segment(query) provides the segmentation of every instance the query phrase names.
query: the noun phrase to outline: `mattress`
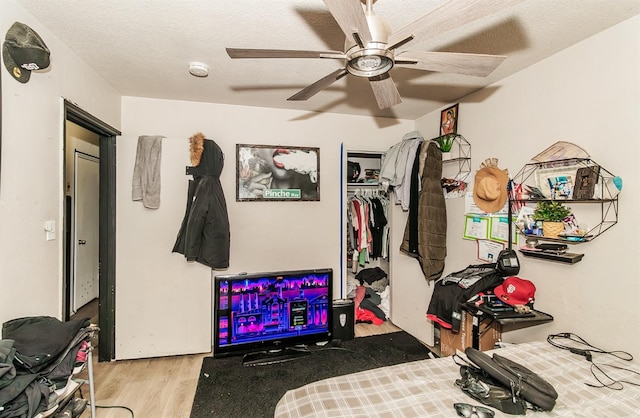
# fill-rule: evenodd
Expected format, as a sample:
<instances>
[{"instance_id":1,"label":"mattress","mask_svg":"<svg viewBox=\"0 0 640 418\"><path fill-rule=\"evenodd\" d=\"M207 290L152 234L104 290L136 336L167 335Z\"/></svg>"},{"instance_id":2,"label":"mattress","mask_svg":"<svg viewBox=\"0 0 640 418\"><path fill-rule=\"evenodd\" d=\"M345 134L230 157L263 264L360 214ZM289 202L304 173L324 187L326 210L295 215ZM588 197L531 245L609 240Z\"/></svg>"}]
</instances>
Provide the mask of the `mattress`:
<instances>
[{"instance_id":1,"label":"mattress","mask_svg":"<svg viewBox=\"0 0 640 418\"><path fill-rule=\"evenodd\" d=\"M459 368L451 356L412 362L326 379L287 392L277 404L275 414L276 418L331 417L427 417L432 418L457 416L452 404L459 402L480 405L453 384L460 377ZM640 387L624 383L622 390L589 387L584 383L599 384L591 373L591 364L583 357L553 346L545 341L513 345L487 352L496 352L527 367L541 376L554 386L559 395L553 411L541 412L527 411L526 417L580 417L599 418L640 417ZM640 367L634 363L617 359L607 354L593 354L593 362L600 365L609 365L631 369L632 371L621 370L606 366L604 370L613 378L640 384ZM495 417L514 417L495 409Z\"/></svg>"}]
</instances>

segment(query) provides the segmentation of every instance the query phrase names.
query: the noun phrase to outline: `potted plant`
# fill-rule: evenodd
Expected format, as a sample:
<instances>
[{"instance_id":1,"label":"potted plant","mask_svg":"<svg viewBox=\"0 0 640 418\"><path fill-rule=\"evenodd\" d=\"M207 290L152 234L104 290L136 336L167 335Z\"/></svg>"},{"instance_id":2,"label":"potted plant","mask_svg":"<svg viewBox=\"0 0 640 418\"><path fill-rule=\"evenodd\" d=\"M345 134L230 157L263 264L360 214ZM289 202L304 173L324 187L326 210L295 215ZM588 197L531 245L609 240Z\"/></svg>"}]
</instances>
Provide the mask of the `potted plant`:
<instances>
[{"instance_id":1,"label":"potted plant","mask_svg":"<svg viewBox=\"0 0 640 418\"><path fill-rule=\"evenodd\" d=\"M543 222L543 236L551 238L557 238L559 233L564 232L564 225L563 221L571 212L570 208L566 206L560 201L548 200L538 202L533 214L533 218L534 220Z\"/></svg>"},{"instance_id":2,"label":"potted plant","mask_svg":"<svg viewBox=\"0 0 640 418\"><path fill-rule=\"evenodd\" d=\"M443 160L450 159L450 154L456 135L454 134L446 134L442 135L436 139L440 149L443 154Z\"/></svg>"}]
</instances>

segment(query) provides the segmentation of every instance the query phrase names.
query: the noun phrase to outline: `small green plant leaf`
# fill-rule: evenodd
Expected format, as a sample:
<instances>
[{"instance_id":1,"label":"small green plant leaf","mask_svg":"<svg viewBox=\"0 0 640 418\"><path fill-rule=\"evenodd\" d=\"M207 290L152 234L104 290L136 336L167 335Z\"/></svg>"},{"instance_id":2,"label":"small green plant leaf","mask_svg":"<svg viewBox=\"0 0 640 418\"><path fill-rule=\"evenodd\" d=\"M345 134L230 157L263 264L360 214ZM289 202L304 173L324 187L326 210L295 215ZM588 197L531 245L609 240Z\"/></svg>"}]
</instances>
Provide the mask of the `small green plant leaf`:
<instances>
[{"instance_id":1,"label":"small green plant leaf","mask_svg":"<svg viewBox=\"0 0 640 418\"><path fill-rule=\"evenodd\" d=\"M533 219L536 220L556 222L560 222L570 214L571 212L570 208L566 206L560 201L541 201L538 202L533 214Z\"/></svg>"},{"instance_id":2,"label":"small green plant leaf","mask_svg":"<svg viewBox=\"0 0 640 418\"><path fill-rule=\"evenodd\" d=\"M447 134L441 136L437 138L437 140L439 147L442 152L450 152L455 138L455 135L451 134Z\"/></svg>"}]
</instances>

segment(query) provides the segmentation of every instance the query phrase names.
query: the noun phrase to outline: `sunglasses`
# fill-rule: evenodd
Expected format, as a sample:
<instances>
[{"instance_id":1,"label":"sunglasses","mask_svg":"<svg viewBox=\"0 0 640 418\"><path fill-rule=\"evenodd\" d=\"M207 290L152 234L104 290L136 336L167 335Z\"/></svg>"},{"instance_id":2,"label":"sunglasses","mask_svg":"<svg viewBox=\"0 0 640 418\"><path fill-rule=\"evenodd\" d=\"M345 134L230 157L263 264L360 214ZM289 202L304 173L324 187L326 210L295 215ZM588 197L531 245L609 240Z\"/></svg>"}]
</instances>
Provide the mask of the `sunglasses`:
<instances>
[{"instance_id":1,"label":"sunglasses","mask_svg":"<svg viewBox=\"0 0 640 418\"><path fill-rule=\"evenodd\" d=\"M480 406L474 406L469 404L463 403L454 403L454 406L458 415L458 416L466 418L494 418L494 412L487 408Z\"/></svg>"}]
</instances>

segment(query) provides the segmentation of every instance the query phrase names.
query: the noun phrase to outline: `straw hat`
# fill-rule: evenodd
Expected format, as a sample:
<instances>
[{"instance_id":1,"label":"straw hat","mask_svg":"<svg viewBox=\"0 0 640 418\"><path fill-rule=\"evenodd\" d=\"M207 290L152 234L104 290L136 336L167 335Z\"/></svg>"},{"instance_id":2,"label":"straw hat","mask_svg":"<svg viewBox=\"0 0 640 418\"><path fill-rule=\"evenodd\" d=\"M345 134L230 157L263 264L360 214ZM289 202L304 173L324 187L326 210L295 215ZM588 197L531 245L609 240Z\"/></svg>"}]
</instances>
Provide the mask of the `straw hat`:
<instances>
[{"instance_id":1,"label":"straw hat","mask_svg":"<svg viewBox=\"0 0 640 418\"><path fill-rule=\"evenodd\" d=\"M481 164L481 168L477 171L474 182L473 195L474 201L479 208L488 213L492 213L498 211L504 206L507 199L507 194L508 172L506 169L502 170L497 165L498 160L495 158L490 158Z\"/></svg>"}]
</instances>

